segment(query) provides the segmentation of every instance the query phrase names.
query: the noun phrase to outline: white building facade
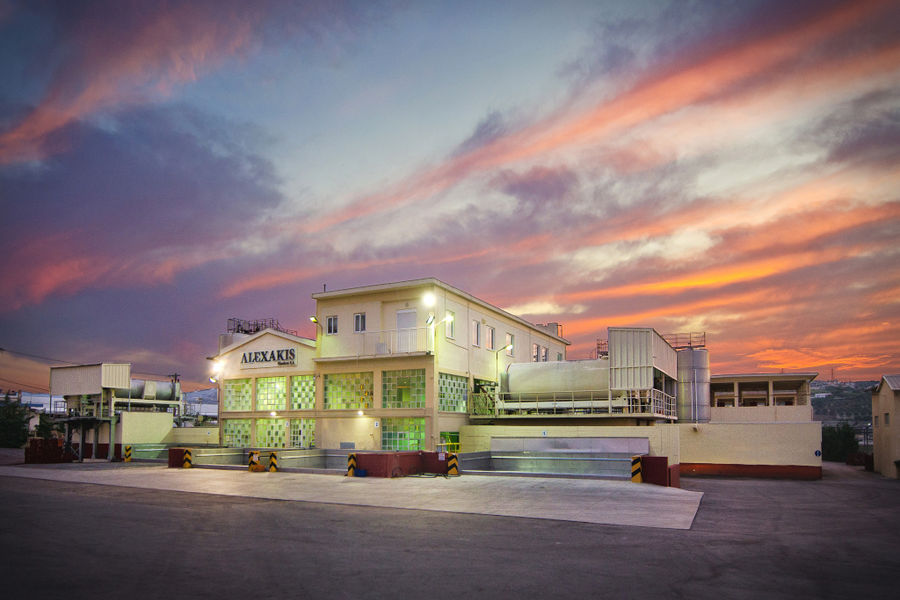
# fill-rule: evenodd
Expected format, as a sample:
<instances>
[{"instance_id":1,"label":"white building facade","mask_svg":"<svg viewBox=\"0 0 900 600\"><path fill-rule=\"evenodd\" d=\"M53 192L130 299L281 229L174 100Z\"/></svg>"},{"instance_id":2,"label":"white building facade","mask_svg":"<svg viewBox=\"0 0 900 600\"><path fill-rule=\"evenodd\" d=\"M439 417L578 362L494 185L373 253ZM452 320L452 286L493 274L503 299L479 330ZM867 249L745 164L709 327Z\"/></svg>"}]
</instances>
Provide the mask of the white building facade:
<instances>
[{"instance_id":1,"label":"white building facade","mask_svg":"<svg viewBox=\"0 0 900 600\"><path fill-rule=\"evenodd\" d=\"M319 447L371 450L412 450L457 449L460 427L467 423L472 393L492 389L509 363L565 360L567 341L559 335L557 325L535 325L434 278L315 293L317 334L316 341L272 329L221 338L213 369L219 386L220 439L226 447L297 448Z\"/></svg>"}]
</instances>

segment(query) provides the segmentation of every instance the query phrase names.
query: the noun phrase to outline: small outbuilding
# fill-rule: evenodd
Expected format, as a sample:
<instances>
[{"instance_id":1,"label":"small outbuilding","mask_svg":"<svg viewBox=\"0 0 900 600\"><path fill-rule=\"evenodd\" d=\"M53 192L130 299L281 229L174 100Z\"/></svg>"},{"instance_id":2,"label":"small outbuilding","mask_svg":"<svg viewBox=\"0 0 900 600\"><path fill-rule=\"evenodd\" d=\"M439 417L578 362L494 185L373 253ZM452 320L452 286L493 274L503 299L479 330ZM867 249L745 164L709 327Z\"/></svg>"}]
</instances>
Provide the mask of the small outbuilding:
<instances>
[{"instance_id":1,"label":"small outbuilding","mask_svg":"<svg viewBox=\"0 0 900 600\"><path fill-rule=\"evenodd\" d=\"M900 410L900 374L895 375L884 375L872 392L872 412L874 467L875 471L886 477L895 478L900 478L900 432L896 423L892 423Z\"/></svg>"}]
</instances>

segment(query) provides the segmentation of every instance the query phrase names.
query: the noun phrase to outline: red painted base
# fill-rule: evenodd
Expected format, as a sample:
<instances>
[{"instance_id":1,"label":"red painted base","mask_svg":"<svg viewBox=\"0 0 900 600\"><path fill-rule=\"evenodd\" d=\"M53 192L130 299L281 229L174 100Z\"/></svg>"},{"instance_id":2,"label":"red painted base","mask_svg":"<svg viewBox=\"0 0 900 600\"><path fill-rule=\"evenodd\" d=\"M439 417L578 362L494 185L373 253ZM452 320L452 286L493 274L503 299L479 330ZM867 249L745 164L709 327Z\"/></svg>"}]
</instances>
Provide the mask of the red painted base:
<instances>
[{"instance_id":1,"label":"red painted base","mask_svg":"<svg viewBox=\"0 0 900 600\"><path fill-rule=\"evenodd\" d=\"M809 480L822 479L822 467L789 465L752 465L730 464L694 463L682 463L680 465L680 475L685 476L728 476Z\"/></svg>"}]
</instances>

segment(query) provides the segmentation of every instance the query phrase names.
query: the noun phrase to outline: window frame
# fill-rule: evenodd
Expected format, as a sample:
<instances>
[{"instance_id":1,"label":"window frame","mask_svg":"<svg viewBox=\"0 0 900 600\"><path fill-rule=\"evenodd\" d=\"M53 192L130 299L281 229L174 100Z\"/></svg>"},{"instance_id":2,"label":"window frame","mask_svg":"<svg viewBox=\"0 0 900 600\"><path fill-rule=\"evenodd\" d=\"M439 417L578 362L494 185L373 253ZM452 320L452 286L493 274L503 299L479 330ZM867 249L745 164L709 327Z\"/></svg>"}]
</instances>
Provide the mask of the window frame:
<instances>
[{"instance_id":1,"label":"window frame","mask_svg":"<svg viewBox=\"0 0 900 600\"><path fill-rule=\"evenodd\" d=\"M326 317L325 335L337 335L339 330L338 327L338 315L331 315Z\"/></svg>"},{"instance_id":2,"label":"window frame","mask_svg":"<svg viewBox=\"0 0 900 600\"><path fill-rule=\"evenodd\" d=\"M354 333L362 333L366 332L366 312L354 313Z\"/></svg>"},{"instance_id":3,"label":"window frame","mask_svg":"<svg viewBox=\"0 0 900 600\"><path fill-rule=\"evenodd\" d=\"M506 355L511 357L514 356L515 346L515 335L508 332L506 334L506 342L505 346L507 347L506 351Z\"/></svg>"},{"instance_id":4,"label":"window frame","mask_svg":"<svg viewBox=\"0 0 900 600\"><path fill-rule=\"evenodd\" d=\"M473 319L472 324L471 335L473 339L471 345L477 347L481 347L481 322L477 319Z\"/></svg>"},{"instance_id":5,"label":"window frame","mask_svg":"<svg viewBox=\"0 0 900 600\"><path fill-rule=\"evenodd\" d=\"M485 348L489 350L494 350L496 342L495 340L496 336L496 332L494 327L485 325L484 330L484 340Z\"/></svg>"},{"instance_id":6,"label":"window frame","mask_svg":"<svg viewBox=\"0 0 900 600\"><path fill-rule=\"evenodd\" d=\"M455 326L456 320L454 311L446 310L444 319L445 331L445 337L449 339L455 339ZM450 317L449 319L446 317Z\"/></svg>"}]
</instances>

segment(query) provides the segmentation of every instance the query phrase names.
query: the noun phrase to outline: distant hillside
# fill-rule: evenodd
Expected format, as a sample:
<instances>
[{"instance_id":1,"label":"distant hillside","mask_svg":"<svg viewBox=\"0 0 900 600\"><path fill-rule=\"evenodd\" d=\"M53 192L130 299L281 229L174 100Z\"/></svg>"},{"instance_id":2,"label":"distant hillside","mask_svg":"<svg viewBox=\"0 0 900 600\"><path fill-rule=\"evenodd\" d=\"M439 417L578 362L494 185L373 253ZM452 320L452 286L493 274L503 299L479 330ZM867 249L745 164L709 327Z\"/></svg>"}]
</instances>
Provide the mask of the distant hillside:
<instances>
[{"instance_id":1,"label":"distant hillside","mask_svg":"<svg viewBox=\"0 0 900 600\"><path fill-rule=\"evenodd\" d=\"M847 422L853 424L865 424L871 422L871 388L877 385L878 381L837 382L824 381L813 381L811 385L812 403L814 414L814 419L826 423Z\"/></svg>"},{"instance_id":2,"label":"distant hillside","mask_svg":"<svg viewBox=\"0 0 900 600\"><path fill-rule=\"evenodd\" d=\"M185 409L188 414L199 414L209 417L213 417L217 416L218 410L218 405L217 388L210 388L191 392L185 392L184 397Z\"/></svg>"}]
</instances>

